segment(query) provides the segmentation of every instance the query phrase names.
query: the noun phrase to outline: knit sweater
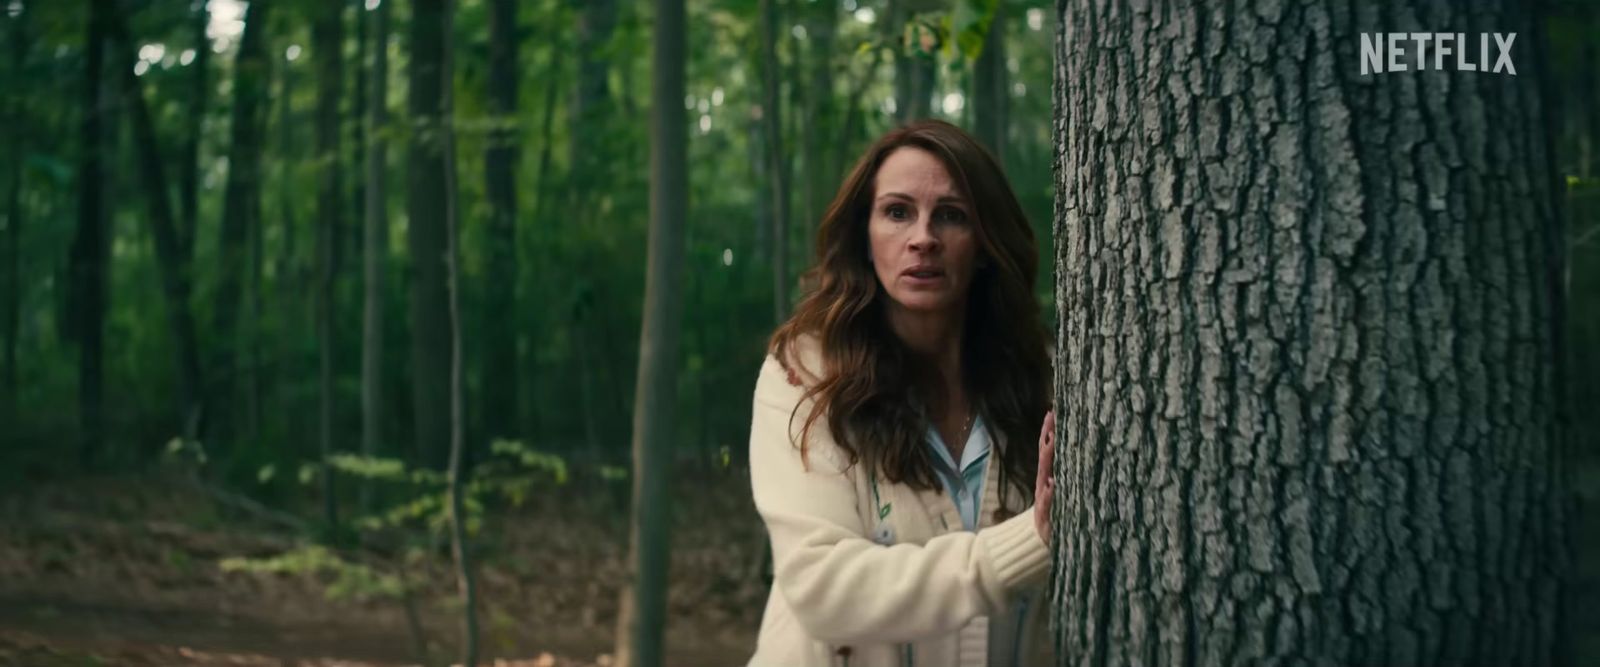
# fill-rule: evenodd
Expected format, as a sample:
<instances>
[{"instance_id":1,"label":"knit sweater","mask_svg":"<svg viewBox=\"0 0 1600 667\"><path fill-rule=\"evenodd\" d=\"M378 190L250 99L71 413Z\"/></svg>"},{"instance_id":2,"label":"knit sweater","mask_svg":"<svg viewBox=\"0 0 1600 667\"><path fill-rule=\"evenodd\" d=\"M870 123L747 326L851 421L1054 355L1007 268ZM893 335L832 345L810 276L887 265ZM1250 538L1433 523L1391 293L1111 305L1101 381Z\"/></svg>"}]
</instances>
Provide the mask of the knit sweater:
<instances>
[{"instance_id":1,"label":"knit sweater","mask_svg":"<svg viewBox=\"0 0 1600 667\"><path fill-rule=\"evenodd\" d=\"M1025 664L1050 664L1043 652L1042 603L1019 624L1011 610L1017 593L1040 590L1051 554L1034 527L1031 506L1006 519L998 512L1000 492L1010 492L1007 507L1023 509L1028 501L1013 489L1000 489L997 464L988 466L977 532L963 530L959 511L943 489L919 490L889 481L859 465L852 465L828 433L826 414L812 428L803 458L797 443L814 401L801 399L823 366L814 341L803 339L787 369L769 354L760 372L753 401L750 455L753 496L773 544L774 580L763 616L751 667L980 667L1006 665L1021 645Z\"/></svg>"}]
</instances>

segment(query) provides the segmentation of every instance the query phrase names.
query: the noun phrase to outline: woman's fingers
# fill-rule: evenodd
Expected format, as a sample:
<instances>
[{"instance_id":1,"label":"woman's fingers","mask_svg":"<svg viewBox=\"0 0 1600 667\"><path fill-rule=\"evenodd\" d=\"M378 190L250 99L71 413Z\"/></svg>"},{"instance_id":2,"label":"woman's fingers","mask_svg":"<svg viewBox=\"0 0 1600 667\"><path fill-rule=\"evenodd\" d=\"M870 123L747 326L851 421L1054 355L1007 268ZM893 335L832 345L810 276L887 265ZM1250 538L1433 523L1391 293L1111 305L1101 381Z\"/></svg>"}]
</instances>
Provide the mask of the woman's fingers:
<instances>
[{"instance_id":1,"label":"woman's fingers","mask_svg":"<svg viewBox=\"0 0 1600 667\"><path fill-rule=\"evenodd\" d=\"M1036 475L1035 494L1035 517L1036 527L1042 539L1049 543L1050 506L1052 501L1054 480L1053 476L1054 444L1054 415L1052 411L1047 413L1040 434L1038 471Z\"/></svg>"}]
</instances>

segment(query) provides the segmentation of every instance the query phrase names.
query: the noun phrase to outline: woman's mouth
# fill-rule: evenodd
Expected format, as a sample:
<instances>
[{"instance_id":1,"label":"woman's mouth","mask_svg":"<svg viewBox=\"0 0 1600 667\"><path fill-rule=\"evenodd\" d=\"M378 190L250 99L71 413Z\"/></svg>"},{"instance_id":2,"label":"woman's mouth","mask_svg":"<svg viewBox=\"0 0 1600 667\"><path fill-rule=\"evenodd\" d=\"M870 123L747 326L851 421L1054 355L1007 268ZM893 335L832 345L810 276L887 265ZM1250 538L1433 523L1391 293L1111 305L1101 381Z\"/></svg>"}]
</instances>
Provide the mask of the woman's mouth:
<instances>
[{"instance_id":1,"label":"woman's mouth","mask_svg":"<svg viewBox=\"0 0 1600 667\"><path fill-rule=\"evenodd\" d=\"M918 265L910 268L902 272L902 276L910 279L914 282L931 282L936 281L944 277L945 273L943 269L938 267L922 265Z\"/></svg>"}]
</instances>

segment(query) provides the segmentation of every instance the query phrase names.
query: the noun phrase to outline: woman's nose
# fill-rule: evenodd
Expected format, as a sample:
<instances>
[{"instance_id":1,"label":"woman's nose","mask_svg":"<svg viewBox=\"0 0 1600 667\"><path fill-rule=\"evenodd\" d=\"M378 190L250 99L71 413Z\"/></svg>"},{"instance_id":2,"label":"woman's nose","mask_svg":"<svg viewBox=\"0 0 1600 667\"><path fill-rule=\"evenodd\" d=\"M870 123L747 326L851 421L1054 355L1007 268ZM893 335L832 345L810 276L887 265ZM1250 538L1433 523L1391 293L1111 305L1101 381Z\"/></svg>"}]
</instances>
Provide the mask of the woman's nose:
<instances>
[{"instance_id":1,"label":"woman's nose","mask_svg":"<svg viewBox=\"0 0 1600 667\"><path fill-rule=\"evenodd\" d=\"M909 245L910 249L919 252L929 252L938 248L940 242L933 232L931 220L924 218L913 225Z\"/></svg>"}]
</instances>

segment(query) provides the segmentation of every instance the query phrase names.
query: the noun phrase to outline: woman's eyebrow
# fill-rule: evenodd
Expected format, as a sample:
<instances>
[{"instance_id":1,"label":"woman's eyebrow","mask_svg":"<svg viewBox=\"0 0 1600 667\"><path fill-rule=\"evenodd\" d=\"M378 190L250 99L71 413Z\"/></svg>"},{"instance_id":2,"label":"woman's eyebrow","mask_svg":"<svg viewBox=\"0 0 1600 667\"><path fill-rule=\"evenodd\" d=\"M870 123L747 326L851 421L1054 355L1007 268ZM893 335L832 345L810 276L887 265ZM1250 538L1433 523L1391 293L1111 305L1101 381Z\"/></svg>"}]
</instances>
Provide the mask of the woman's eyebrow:
<instances>
[{"instance_id":1,"label":"woman's eyebrow","mask_svg":"<svg viewBox=\"0 0 1600 667\"><path fill-rule=\"evenodd\" d=\"M877 195L876 200L889 199L899 199L914 203L914 198L907 194L899 192L887 192ZM939 197L935 202L941 204L949 203L965 205L967 202L965 198L955 195L945 195Z\"/></svg>"}]
</instances>

